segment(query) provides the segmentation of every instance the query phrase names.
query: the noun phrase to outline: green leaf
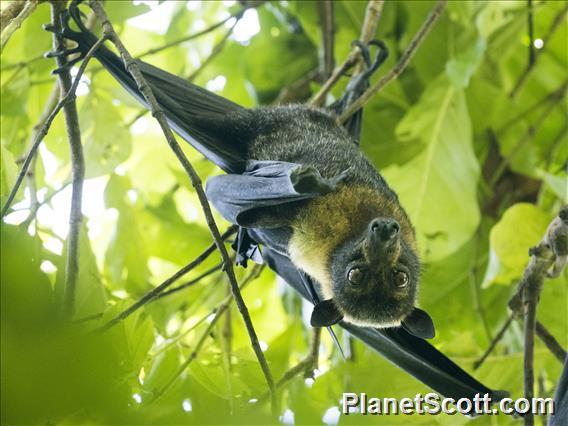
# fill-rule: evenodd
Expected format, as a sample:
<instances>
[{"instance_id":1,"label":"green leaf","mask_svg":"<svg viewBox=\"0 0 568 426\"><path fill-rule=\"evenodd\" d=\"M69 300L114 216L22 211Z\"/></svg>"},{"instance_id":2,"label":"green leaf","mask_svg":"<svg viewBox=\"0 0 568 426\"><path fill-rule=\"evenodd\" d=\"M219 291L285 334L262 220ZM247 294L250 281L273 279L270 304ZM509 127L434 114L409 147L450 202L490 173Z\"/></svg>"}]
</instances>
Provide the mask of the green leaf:
<instances>
[{"instance_id":1,"label":"green leaf","mask_svg":"<svg viewBox=\"0 0 568 426\"><path fill-rule=\"evenodd\" d=\"M143 388L149 392L155 392L164 387L172 379L179 369L182 355L177 345L172 345L172 347L160 353L153 358L149 371L147 372L143 382Z\"/></svg>"},{"instance_id":2,"label":"green leaf","mask_svg":"<svg viewBox=\"0 0 568 426\"><path fill-rule=\"evenodd\" d=\"M3 206L9 194L12 189L17 177L18 173L18 168L15 162L13 155L2 145L0 146L1 152L1 159L0 163L1 167L0 172L1 176L0 183L0 192L1 196L0 198L2 206Z\"/></svg>"},{"instance_id":3,"label":"green leaf","mask_svg":"<svg viewBox=\"0 0 568 426\"><path fill-rule=\"evenodd\" d=\"M105 97L89 96L80 111L80 124L83 138L86 173L87 178L96 177L110 173L130 156L131 150L131 141L130 132L122 123L120 111Z\"/></svg>"},{"instance_id":4,"label":"green leaf","mask_svg":"<svg viewBox=\"0 0 568 426\"><path fill-rule=\"evenodd\" d=\"M245 70L246 77L253 86L260 103L267 103L274 99L282 88L302 77L317 66L317 50L311 41L302 33L294 30L292 25L286 25L278 24L271 12L263 8L258 11L262 27L271 30L263 31L253 38L245 52L246 61Z\"/></svg>"},{"instance_id":5,"label":"green leaf","mask_svg":"<svg viewBox=\"0 0 568 426\"><path fill-rule=\"evenodd\" d=\"M392 166L383 171L387 180L398 193L403 204L417 230L419 247L429 261L440 259L455 251L470 238L478 225L480 216L476 193L479 167L472 148L472 132L464 94L453 86L444 78L439 78L425 91L419 103L412 107L400 123L397 132L401 140L425 145L423 151L402 166Z\"/></svg>"},{"instance_id":6,"label":"green leaf","mask_svg":"<svg viewBox=\"0 0 568 426\"><path fill-rule=\"evenodd\" d=\"M108 332L112 338L122 362L125 367L135 378L136 382L140 370L146 358L154 340L154 330L151 319L140 309L111 328ZM124 300L107 310L101 320L100 324L104 324L113 318L133 303L133 300Z\"/></svg>"},{"instance_id":7,"label":"green leaf","mask_svg":"<svg viewBox=\"0 0 568 426\"><path fill-rule=\"evenodd\" d=\"M105 4L105 9L110 19L115 25L130 18L146 13L150 11L149 5L145 4L135 4L131 1L111 1Z\"/></svg>"},{"instance_id":8,"label":"green leaf","mask_svg":"<svg viewBox=\"0 0 568 426\"><path fill-rule=\"evenodd\" d=\"M446 65L446 72L451 82L457 89L464 88L468 86L472 75L477 68L482 58L486 48L486 42L484 38L479 37L472 47L459 54L454 58L449 61Z\"/></svg>"},{"instance_id":9,"label":"green leaf","mask_svg":"<svg viewBox=\"0 0 568 426\"><path fill-rule=\"evenodd\" d=\"M520 278L529 260L528 250L539 242L543 237L551 217L536 206L526 203L518 203L506 210L501 219L491 230L490 235L491 261L482 286L486 287L494 283L507 284L515 279Z\"/></svg>"},{"instance_id":10,"label":"green leaf","mask_svg":"<svg viewBox=\"0 0 568 426\"><path fill-rule=\"evenodd\" d=\"M562 172L561 171L559 175L555 175L542 170L538 171L546 185L550 188L557 197L564 203L568 203L568 176L566 172Z\"/></svg>"},{"instance_id":11,"label":"green leaf","mask_svg":"<svg viewBox=\"0 0 568 426\"><path fill-rule=\"evenodd\" d=\"M2 77L1 116L15 116L23 114L26 114L26 103L30 86L30 76L28 68L21 69L16 69L8 78Z\"/></svg>"},{"instance_id":12,"label":"green leaf","mask_svg":"<svg viewBox=\"0 0 568 426\"><path fill-rule=\"evenodd\" d=\"M117 208L119 215L112 237L105 255L104 269L111 279L111 287L117 289L125 289L134 295L141 294L149 289L148 277L149 273L147 264L148 258L145 241L138 224L137 214L127 199L127 192L131 185L127 178L116 175L112 175L105 189L105 201L107 208Z\"/></svg>"},{"instance_id":13,"label":"green leaf","mask_svg":"<svg viewBox=\"0 0 568 426\"><path fill-rule=\"evenodd\" d=\"M40 269L42 260L41 251L41 242L37 236L30 236L24 228L3 224L1 230L1 293L1 315L3 326L7 324L16 326L40 323L49 319L53 315L52 306L52 290L48 278Z\"/></svg>"},{"instance_id":14,"label":"green leaf","mask_svg":"<svg viewBox=\"0 0 568 426\"><path fill-rule=\"evenodd\" d=\"M102 313L106 307L106 294L101 279L94 254L91 247L87 232L87 226L84 224L80 227L79 236L78 260L77 262L79 273L77 279L77 283L75 296L74 319L80 319ZM68 245L67 247L68 240L65 241L63 251L60 262L57 266L57 274L55 287L58 300L62 302L66 278L66 264Z\"/></svg>"}]
</instances>

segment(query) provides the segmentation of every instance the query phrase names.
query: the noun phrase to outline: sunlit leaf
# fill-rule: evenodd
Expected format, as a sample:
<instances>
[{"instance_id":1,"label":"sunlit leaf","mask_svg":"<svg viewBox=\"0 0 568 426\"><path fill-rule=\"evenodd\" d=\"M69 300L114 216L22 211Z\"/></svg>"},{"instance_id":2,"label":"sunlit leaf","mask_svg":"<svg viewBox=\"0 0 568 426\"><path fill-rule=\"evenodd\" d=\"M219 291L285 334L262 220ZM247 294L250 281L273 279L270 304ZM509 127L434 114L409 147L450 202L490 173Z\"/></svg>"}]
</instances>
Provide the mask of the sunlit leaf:
<instances>
[{"instance_id":1,"label":"sunlit leaf","mask_svg":"<svg viewBox=\"0 0 568 426\"><path fill-rule=\"evenodd\" d=\"M479 166L472 150L472 131L464 95L443 79L439 79L431 85L422 97L420 102L413 107L402 120L397 130L400 139L426 145L422 152L404 165L390 167L383 171L388 180L396 189L417 230L419 247L428 260L437 260L453 252L469 239L479 223L479 210L476 193Z\"/></svg>"}]
</instances>

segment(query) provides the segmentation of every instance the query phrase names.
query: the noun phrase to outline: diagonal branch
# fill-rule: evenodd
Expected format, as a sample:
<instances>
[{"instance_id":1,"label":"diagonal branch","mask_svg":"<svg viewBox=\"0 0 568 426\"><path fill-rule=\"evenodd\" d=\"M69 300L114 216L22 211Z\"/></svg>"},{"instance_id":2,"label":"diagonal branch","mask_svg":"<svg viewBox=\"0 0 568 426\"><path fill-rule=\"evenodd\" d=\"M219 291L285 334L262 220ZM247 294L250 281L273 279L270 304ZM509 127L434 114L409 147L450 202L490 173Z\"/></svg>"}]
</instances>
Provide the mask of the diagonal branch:
<instances>
[{"instance_id":1,"label":"diagonal branch","mask_svg":"<svg viewBox=\"0 0 568 426\"><path fill-rule=\"evenodd\" d=\"M160 398L175 382L187 368L197 357L207 339L210 335L214 327L227 311L235 299L232 295L228 295L221 304L210 313L197 322L195 326L182 334L176 341L188 333L198 325L208 318L214 313L214 316L204 331L196 344L194 349L178 370L173 376L162 388L155 392L152 402L154 402ZM264 265L256 265L249 275L243 280L243 282L239 288L239 292L241 290L252 281L258 277L264 268Z\"/></svg>"},{"instance_id":2,"label":"diagonal branch","mask_svg":"<svg viewBox=\"0 0 568 426\"><path fill-rule=\"evenodd\" d=\"M319 12L322 37L322 44L320 64L320 69L324 78L326 79L330 77L335 65L334 52L334 37L335 33L334 10L334 3L330 0L325 0L317 3L318 12Z\"/></svg>"},{"instance_id":3,"label":"diagonal branch","mask_svg":"<svg viewBox=\"0 0 568 426\"><path fill-rule=\"evenodd\" d=\"M21 11L7 23L5 27L3 25L0 41L0 53L2 53L6 44L17 29L19 29L24 21L30 16L37 6L37 0L27 0L27 1ZM1 19L4 20L4 13Z\"/></svg>"},{"instance_id":4,"label":"diagonal branch","mask_svg":"<svg viewBox=\"0 0 568 426\"><path fill-rule=\"evenodd\" d=\"M313 335L308 355L302 360L286 371L276 384L276 388L279 389L289 382L298 375L302 374L307 378L314 378L314 370L316 370L318 366L319 354L319 349L321 341L321 332L322 328L317 328L313 328ZM265 402L269 396L268 392L259 398L258 403L261 404Z\"/></svg>"},{"instance_id":5,"label":"diagonal branch","mask_svg":"<svg viewBox=\"0 0 568 426\"><path fill-rule=\"evenodd\" d=\"M71 154L72 178L72 195L69 222L70 227L68 236L65 275L65 282L63 308L65 317L70 319L74 316L76 290L79 271L79 236L82 219L82 195L85 172L85 165L76 103L75 98L74 83L78 83L82 76L78 75L73 83L67 63L66 55L57 55L56 60L57 65L61 71L59 75L59 83L62 99L69 95L69 100L63 104L63 111ZM66 3L52 2L51 7L52 24L54 29L53 36L53 47L55 52L63 52L66 48L66 42L61 33L61 16ZM104 38L97 42L91 50L91 54L104 42ZM88 62L86 61L82 64L84 70Z\"/></svg>"},{"instance_id":6,"label":"diagonal branch","mask_svg":"<svg viewBox=\"0 0 568 426\"><path fill-rule=\"evenodd\" d=\"M20 14L25 5L25 0L14 0L0 12L0 29L2 32L9 23Z\"/></svg>"},{"instance_id":7,"label":"diagonal branch","mask_svg":"<svg viewBox=\"0 0 568 426\"><path fill-rule=\"evenodd\" d=\"M48 132L53 121L61 109L69 102L74 100L76 90L87 65L95 52L104 40L102 39L97 42L87 54L71 86L64 96L60 100L56 106L41 124L36 125L37 130L29 151L25 158L19 173L1 212L1 218L5 217L18 191L20 186L28 171L30 165L40 144Z\"/></svg>"},{"instance_id":8,"label":"diagonal branch","mask_svg":"<svg viewBox=\"0 0 568 426\"><path fill-rule=\"evenodd\" d=\"M124 62L126 68L132 75L151 110L152 114L158 122L170 147L186 171L196 192L206 219L207 224L224 263L226 272L237 306L245 324L252 346L273 398L273 410L276 410L276 400L274 382L265 357L260 346L257 335L249 315L248 309L239 290L232 265L229 256L221 238L219 231L213 217L209 203L202 186L200 178L193 167L187 159L168 125L166 118L157 101L150 87L141 72L137 63L132 57L118 36L109 20L99 0L92 0L88 3L99 19L103 27L103 31L117 48Z\"/></svg>"},{"instance_id":9,"label":"diagonal branch","mask_svg":"<svg viewBox=\"0 0 568 426\"><path fill-rule=\"evenodd\" d=\"M534 53L533 46L532 37L530 37L530 44L529 48L532 52L529 57L528 65L524 70L515 84L509 95L510 98L515 98L538 62L538 60L542 55L545 50L548 43L554 34L565 20L565 16L568 11L568 5L566 5L564 9L559 12L552 23L547 33L543 38L543 47L535 52ZM532 33L532 7L529 7L529 33Z\"/></svg>"},{"instance_id":10,"label":"diagonal branch","mask_svg":"<svg viewBox=\"0 0 568 426\"><path fill-rule=\"evenodd\" d=\"M99 331L105 331L111 328L151 301L155 299L171 285L183 276L206 260L217 248L216 244L213 243L203 251L200 255L157 286L151 290L130 306L101 327ZM220 236L222 242L236 231L236 227L232 225L224 234Z\"/></svg>"},{"instance_id":11,"label":"diagonal branch","mask_svg":"<svg viewBox=\"0 0 568 426\"><path fill-rule=\"evenodd\" d=\"M398 63L383 77L368 89L341 114L337 119L339 123L343 123L356 112L369 102L369 100L396 78L405 70L418 48L424 40L442 13L448 0L438 0L436 4L412 40L407 48L403 53Z\"/></svg>"},{"instance_id":12,"label":"diagonal branch","mask_svg":"<svg viewBox=\"0 0 568 426\"><path fill-rule=\"evenodd\" d=\"M348 56L340 66L334 69L331 75L312 99L309 104L316 106L322 105L326 96L344 74L346 72L356 64L360 57L360 47L354 46L352 50ZM377 25L381 15L384 0L370 0L367 5L363 26L361 30L360 41L365 44L371 40L376 32Z\"/></svg>"}]
</instances>

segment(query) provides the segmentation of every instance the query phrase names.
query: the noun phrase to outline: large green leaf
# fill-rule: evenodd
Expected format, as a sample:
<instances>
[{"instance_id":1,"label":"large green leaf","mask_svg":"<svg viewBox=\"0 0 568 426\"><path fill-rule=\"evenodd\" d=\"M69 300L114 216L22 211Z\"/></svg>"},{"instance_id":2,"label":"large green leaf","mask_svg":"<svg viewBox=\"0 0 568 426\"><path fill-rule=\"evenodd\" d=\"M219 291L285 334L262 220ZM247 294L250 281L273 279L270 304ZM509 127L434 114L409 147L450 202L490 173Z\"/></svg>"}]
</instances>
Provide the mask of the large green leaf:
<instances>
[{"instance_id":1,"label":"large green leaf","mask_svg":"<svg viewBox=\"0 0 568 426\"><path fill-rule=\"evenodd\" d=\"M0 199L3 206L16 180L18 172L18 168L15 162L12 154L3 146L0 146L1 152L1 159L0 163L1 167L0 171L1 175L0 184Z\"/></svg>"},{"instance_id":2,"label":"large green leaf","mask_svg":"<svg viewBox=\"0 0 568 426\"><path fill-rule=\"evenodd\" d=\"M77 265L79 273L77 279L75 294L74 318L79 319L102 313L106 306L106 295L100 275L87 233L87 228L86 224L82 224L79 233L79 241ZM57 277L55 286L58 299L62 301L66 279L66 271L67 247L68 239L64 245L61 261L58 267Z\"/></svg>"},{"instance_id":3,"label":"large green leaf","mask_svg":"<svg viewBox=\"0 0 568 426\"><path fill-rule=\"evenodd\" d=\"M402 166L392 166L384 170L385 177L398 193L402 202L418 232L418 241L422 252L427 260L440 259L456 250L469 239L479 223L479 211L476 195L477 182L479 175L479 166L473 152L471 126L463 92L455 88L444 78L440 78L431 84L420 100L407 114L399 124L397 131L399 138L407 143L421 144L425 146L422 152Z\"/></svg>"},{"instance_id":4,"label":"large green leaf","mask_svg":"<svg viewBox=\"0 0 568 426\"><path fill-rule=\"evenodd\" d=\"M148 279L149 273L147 263L147 250L143 236L139 227L135 212L127 197L127 193L130 183L127 178L116 175L112 175L105 190L105 203L108 208L117 208L119 215L111 240L105 256L105 273L109 275L111 288L125 289L134 294L140 294L148 289Z\"/></svg>"},{"instance_id":5,"label":"large green leaf","mask_svg":"<svg viewBox=\"0 0 568 426\"><path fill-rule=\"evenodd\" d=\"M120 112L110 101L107 97L90 96L84 104L80 111L80 121L83 138L86 173L86 177L95 177L110 173L121 163L129 157L131 150L131 139L129 131L122 122Z\"/></svg>"},{"instance_id":6,"label":"large green leaf","mask_svg":"<svg viewBox=\"0 0 568 426\"><path fill-rule=\"evenodd\" d=\"M513 280L521 277L524 269L529 262L528 250L539 242L543 237L546 229L551 219L551 215L544 212L536 206L526 203L518 203L506 210L501 219L491 230L490 237L491 260L484 281L485 287L495 283L507 284Z\"/></svg>"}]
</instances>

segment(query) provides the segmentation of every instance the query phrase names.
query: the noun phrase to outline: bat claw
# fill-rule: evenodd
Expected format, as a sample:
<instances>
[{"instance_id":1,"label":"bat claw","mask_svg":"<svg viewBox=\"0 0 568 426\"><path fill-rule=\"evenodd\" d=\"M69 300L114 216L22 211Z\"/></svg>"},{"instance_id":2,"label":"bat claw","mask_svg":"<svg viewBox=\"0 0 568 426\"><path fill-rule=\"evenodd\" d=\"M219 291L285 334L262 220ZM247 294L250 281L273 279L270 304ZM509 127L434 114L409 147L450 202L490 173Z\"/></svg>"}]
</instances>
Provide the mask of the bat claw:
<instances>
[{"instance_id":1,"label":"bat claw","mask_svg":"<svg viewBox=\"0 0 568 426\"><path fill-rule=\"evenodd\" d=\"M44 55L45 58L50 58L64 56L68 56L76 53L80 53L81 51L77 46L76 48L64 49L66 50L52 51L46 52Z\"/></svg>"},{"instance_id":2,"label":"bat claw","mask_svg":"<svg viewBox=\"0 0 568 426\"><path fill-rule=\"evenodd\" d=\"M71 68L78 62L82 60L84 58L80 56L70 61L64 65L58 68L53 70L51 73L53 75L58 75L65 71L69 70Z\"/></svg>"},{"instance_id":3,"label":"bat claw","mask_svg":"<svg viewBox=\"0 0 568 426\"><path fill-rule=\"evenodd\" d=\"M42 27L45 31L56 33L57 32L55 26L53 24L49 23L47 24L43 24Z\"/></svg>"}]
</instances>

